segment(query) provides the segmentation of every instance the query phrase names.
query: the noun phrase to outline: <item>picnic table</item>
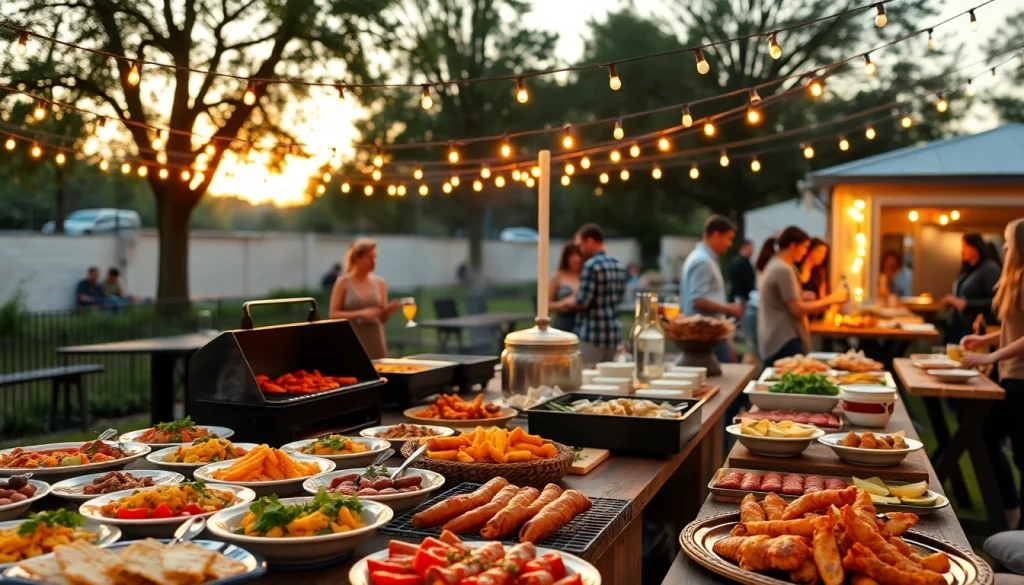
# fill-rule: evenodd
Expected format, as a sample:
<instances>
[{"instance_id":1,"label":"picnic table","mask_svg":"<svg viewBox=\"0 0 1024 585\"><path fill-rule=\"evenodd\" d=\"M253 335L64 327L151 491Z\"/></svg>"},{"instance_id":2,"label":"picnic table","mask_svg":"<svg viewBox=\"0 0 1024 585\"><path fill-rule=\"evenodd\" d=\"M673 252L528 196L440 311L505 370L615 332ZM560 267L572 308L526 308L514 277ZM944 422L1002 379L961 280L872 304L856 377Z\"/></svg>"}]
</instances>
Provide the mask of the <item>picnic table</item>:
<instances>
[{"instance_id":1,"label":"picnic table","mask_svg":"<svg viewBox=\"0 0 1024 585\"><path fill-rule=\"evenodd\" d=\"M439 329L438 342L439 349L443 351L451 339L460 339L463 330L482 329L491 329L500 333L500 340L516 329L517 323L525 321L531 322L535 319L535 315L530 313L500 312L496 313L484 313L419 321L419 326Z\"/></svg>"},{"instance_id":2,"label":"picnic table","mask_svg":"<svg viewBox=\"0 0 1024 585\"><path fill-rule=\"evenodd\" d=\"M196 351L204 346L215 337L217 333L192 333L181 335L140 339L96 344L61 347L56 350L59 355L127 355L150 354L150 366L151 420L153 424L174 420L174 378L175 366L182 360L187 370L187 360Z\"/></svg>"}]
</instances>

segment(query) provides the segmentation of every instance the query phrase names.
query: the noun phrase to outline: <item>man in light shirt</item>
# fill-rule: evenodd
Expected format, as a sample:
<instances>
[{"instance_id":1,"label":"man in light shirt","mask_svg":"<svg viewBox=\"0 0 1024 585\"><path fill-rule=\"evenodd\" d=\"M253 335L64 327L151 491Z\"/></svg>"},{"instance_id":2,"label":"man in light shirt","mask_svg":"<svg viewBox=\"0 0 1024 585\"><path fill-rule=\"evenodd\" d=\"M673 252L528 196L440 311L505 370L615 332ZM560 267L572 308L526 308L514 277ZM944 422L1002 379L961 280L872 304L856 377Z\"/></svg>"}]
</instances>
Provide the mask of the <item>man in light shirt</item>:
<instances>
[{"instance_id":1,"label":"man in light shirt","mask_svg":"<svg viewBox=\"0 0 1024 585\"><path fill-rule=\"evenodd\" d=\"M716 317L742 317L744 308L740 302L727 303L725 285L720 265L720 257L731 247L736 234L736 226L724 216L712 215L704 224L702 239L687 257L682 267L680 282L680 308L684 315L704 315ZM721 362L730 362L730 355L728 341L724 341L715 348L716 358Z\"/></svg>"}]
</instances>

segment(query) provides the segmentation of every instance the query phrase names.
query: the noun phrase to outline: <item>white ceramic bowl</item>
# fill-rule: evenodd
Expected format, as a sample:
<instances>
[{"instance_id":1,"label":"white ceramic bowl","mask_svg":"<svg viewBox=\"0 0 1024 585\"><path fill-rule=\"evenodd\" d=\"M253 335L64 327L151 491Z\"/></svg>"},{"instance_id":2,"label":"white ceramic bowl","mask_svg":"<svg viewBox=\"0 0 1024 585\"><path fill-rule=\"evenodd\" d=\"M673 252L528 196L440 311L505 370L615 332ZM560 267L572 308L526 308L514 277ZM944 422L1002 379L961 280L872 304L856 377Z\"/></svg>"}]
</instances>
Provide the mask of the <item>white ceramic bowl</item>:
<instances>
[{"instance_id":1,"label":"white ceramic bowl","mask_svg":"<svg viewBox=\"0 0 1024 585\"><path fill-rule=\"evenodd\" d=\"M428 406L422 405L409 408L403 411L403 416L416 424L423 424L444 426L457 430L473 429L479 426L505 428L509 422L519 414L514 408L504 407L500 407L500 416L495 418L467 420L441 419L437 419L417 417L416 414L425 410Z\"/></svg>"},{"instance_id":2,"label":"white ceramic bowl","mask_svg":"<svg viewBox=\"0 0 1024 585\"><path fill-rule=\"evenodd\" d=\"M552 552L556 553L561 557L569 575L580 574L583 585L602 585L601 575L593 565L576 556L563 552L538 546L535 553L538 558L547 553ZM369 577L368 560L372 559L382 561L389 557L389 549L384 549L363 558L354 563L348 574L349 584L354 585L372 585ZM486 543L473 540L465 543L472 548L478 548ZM511 547L505 544L507 550Z\"/></svg>"},{"instance_id":3,"label":"white ceramic bowl","mask_svg":"<svg viewBox=\"0 0 1024 585\"><path fill-rule=\"evenodd\" d=\"M87 518L81 527L84 530L94 533L98 535L97 540L95 544L102 547L108 546L118 541L122 535L122 531L117 527L99 523ZM9 529L18 526L27 520L21 519L12 521L0 522L0 530ZM13 562L9 563L0 563L0 571L18 564L18 562Z\"/></svg>"},{"instance_id":4,"label":"white ceramic bowl","mask_svg":"<svg viewBox=\"0 0 1024 585\"><path fill-rule=\"evenodd\" d=\"M6 505L0 506L0 522L17 518L28 511L33 503L43 498L51 492L51 485L45 482L29 478L28 482L36 488L36 493L32 496L20 502L16 502Z\"/></svg>"},{"instance_id":5,"label":"white ceramic bowl","mask_svg":"<svg viewBox=\"0 0 1024 585\"><path fill-rule=\"evenodd\" d=\"M939 358L927 358L915 360L912 363L918 368L926 370L949 369L955 369L960 368L960 362L950 359L947 357L943 357Z\"/></svg>"},{"instance_id":6,"label":"white ceramic bowl","mask_svg":"<svg viewBox=\"0 0 1024 585\"><path fill-rule=\"evenodd\" d=\"M738 441L752 453L772 457L794 457L801 453L815 440L825 434L821 429L817 429L809 436L805 438L775 437L761 437L741 433L741 425L734 424L726 428L727 432L736 437Z\"/></svg>"},{"instance_id":7,"label":"white ceramic bowl","mask_svg":"<svg viewBox=\"0 0 1024 585\"><path fill-rule=\"evenodd\" d=\"M634 368L634 364L627 362L603 362L597 364L596 369L599 373L599 377L622 378L626 378L631 379Z\"/></svg>"},{"instance_id":8,"label":"white ceramic bowl","mask_svg":"<svg viewBox=\"0 0 1024 585\"><path fill-rule=\"evenodd\" d=\"M79 503L93 499L105 494L85 494L82 490L96 479L103 476L110 472L104 472L67 479L52 485L52 492L54 496ZM176 484L186 479L181 473L160 470L132 470L128 473L137 478L151 477L154 481L154 485L165 485Z\"/></svg>"},{"instance_id":9,"label":"white ceramic bowl","mask_svg":"<svg viewBox=\"0 0 1024 585\"><path fill-rule=\"evenodd\" d=\"M170 538L178 527L189 518L189 516L155 519L127 520L104 516L101 511L104 505L137 492L153 490L161 486L148 487L135 490L125 490L99 496L80 505L78 512L88 519L100 523L118 526L126 536L133 538ZM209 488L234 492L235 498L224 510L239 507L246 510L248 504L255 500L256 496L253 490L235 485L213 484L206 486ZM220 511L200 515L208 518Z\"/></svg>"},{"instance_id":10,"label":"white ceramic bowl","mask_svg":"<svg viewBox=\"0 0 1024 585\"><path fill-rule=\"evenodd\" d=\"M980 372L975 370L961 369L927 369L926 373L944 382L959 383L968 383L974 378L980 376Z\"/></svg>"},{"instance_id":11,"label":"white ceramic bowl","mask_svg":"<svg viewBox=\"0 0 1024 585\"><path fill-rule=\"evenodd\" d=\"M151 450L150 446L137 443L128 442L122 444L127 456L123 458L104 462L46 468L42 467L29 469L18 468L0 467L0 476L16 475L31 471L37 479L45 480L52 483L65 479L88 473L121 469L134 461L147 455ZM81 447L87 441L74 441L36 445L23 447L24 451L51 451ZM0 450L0 456L9 454L14 448Z\"/></svg>"},{"instance_id":12,"label":"white ceramic bowl","mask_svg":"<svg viewBox=\"0 0 1024 585\"><path fill-rule=\"evenodd\" d=\"M335 462L335 464L350 467L368 466L376 459L379 454L391 447L391 442L386 439L347 436L345 437L368 447L368 451L360 453L331 455L313 455L315 456ZM305 455L299 449L313 443L317 439L306 439L285 444L280 449L290 455L300 454Z\"/></svg>"},{"instance_id":13,"label":"white ceramic bowl","mask_svg":"<svg viewBox=\"0 0 1024 585\"><path fill-rule=\"evenodd\" d=\"M378 435L397 425L386 425L366 428L359 432L362 437L377 439L382 439L390 442L392 448L398 452L407 441L417 441L421 438L416 437L402 438L383 438ZM455 434L455 430L449 427L438 426L434 425L416 425L427 428L437 433L434 437L428 437L426 438L445 437Z\"/></svg>"},{"instance_id":14,"label":"white ceramic bowl","mask_svg":"<svg viewBox=\"0 0 1024 585\"><path fill-rule=\"evenodd\" d=\"M208 520L207 529L219 539L262 554L270 564L281 566L298 565L322 562L342 557L349 553L370 537L383 525L392 519L394 514L391 508L378 502L360 500L364 508L359 516L366 527L345 532L317 536L272 538L241 535L234 533L248 509L244 507L220 512ZM312 500L311 496L280 499L280 503L285 505L303 504Z\"/></svg>"},{"instance_id":15,"label":"white ceramic bowl","mask_svg":"<svg viewBox=\"0 0 1024 585\"><path fill-rule=\"evenodd\" d=\"M427 499L430 493L435 491L443 486L445 482L444 476L438 473L424 469L408 468L403 472L403 476L417 476L422 477L420 490L402 493L367 496L357 496L361 502L366 500L380 502L386 504L396 513L414 508ZM334 478L355 473L362 474L366 468L353 468L351 469L338 470L304 481L302 487L308 493L315 495L320 489L318 481L329 487Z\"/></svg>"},{"instance_id":16,"label":"white ceramic bowl","mask_svg":"<svg viewBox=\"0 0 1024 585\"><path fill-rule=\"evenodd\" d=\"M297 478L259 482L228 481L215 479L212 474L216 471L230 467L236 460L225 461L208 464L194 471L194 478L202 480L212 485L229 485L246 487L253 490L257 498L274 494L281 496L289 496L295 494L302 493L302 485L305 480L311 477L332 471L336 468L335 462L323 458L298 454L287 455L295 462L315 462L320 468L319 472L311 476L305 476Z\"/></svg>"},{"instance_id":17,"label":"white ceramic bowl","mask_svg":"<svg viewBox=\"0 0 1024 585\"><path fill-rule=\"evenodd\" d=\"M899 395L896 389L885 386L867 384L861 385L842 385L842 398L841 403L844 415L853 425L871 428L884 428L888 423Z\"/></svg>"},{"instance_id":18,"label":"white ceramic bowl","mask_svg":"<svg viewBox=\"0 0 1024 585\"><path fill-rule=\"evenodd\" d=\"M758 383L750 382L744 392L755 406L764 411L779 410L813 413L832 413L842 397L842 392L835 396L798 394L776 393L765 390L758 389Z\"/></svg>"},{"instance_id":19,"label":"white ceramic bowl","mask_svg":"<svg viewBox=\"0 0 1024 585\"><path fill-rule=\"evenodd\" d=\"M849 463L867 466L888 466L897 465L911 453L923 448L923 444L919 441L911 438L904 439L908 446L908 449L866 449L841 446L839 443L847 433L833 433L818 438L818 441L832 449L840 459Z\"/></svg>"},{"instance_id":20,"label":"white ceramic bowl","mask_svg":"<svg viewBox=\"0 0 1024 585\"><path fill-rule=\"evenodd\" d=\"M149 446L155 449L165 448L165 447L181 445L190 445L192 442L174 443L146 442L136 440L151 428L147 428L125 433L120 436L119 440L123 442L138 442ZM198 424L195 426L205 428L219 438L227 439L234 435L234 431L226 427Z\"/></svg>"},{"instance_id":21,"label":"white ceramic bowl","mask_svg":"<svg viewBox=\"0 0 1024 585\"><path fill-rule=\"evenodd\" d=\"M194 472L198 469L209 464L200 462L196 463L187 463L171 462L167 461L167 457L175 453L180 446L175 446L155 451L146 456L146 461L150 464L159 469L179 473L191 480L194 476ZM236 447L240 447L248 451L260 445L252 443L233 443Z\"/></svg>"}]
</instances>

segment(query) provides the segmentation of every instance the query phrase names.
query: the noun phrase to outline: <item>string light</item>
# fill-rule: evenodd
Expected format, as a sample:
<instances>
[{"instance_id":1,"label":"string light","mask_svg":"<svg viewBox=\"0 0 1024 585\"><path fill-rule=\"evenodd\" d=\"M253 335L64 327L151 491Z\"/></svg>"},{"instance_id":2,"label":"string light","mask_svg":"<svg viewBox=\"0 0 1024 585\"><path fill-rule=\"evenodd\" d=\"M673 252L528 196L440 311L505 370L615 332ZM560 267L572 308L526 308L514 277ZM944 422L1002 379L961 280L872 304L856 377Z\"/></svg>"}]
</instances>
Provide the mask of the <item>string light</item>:
<instances>
[{"instance_id":1,"label":"string light","mask_svg":"<svg viewBox=\"0 0 1024 585\"><path fill-rule=\"evenodd\" d=\"M937 44L933 33L933 29L928 29L927 46L929 51L933 52L937 50Z\"/></svg>"},{"instance_id":2,"label":"string light","mask_svg":"<svg viewBox=\"0 0 1024 585\"><path fill-rule=\"evenodd\" d=\"M392 197L396 196L397 192L397 189L395 185L388 185L387 190L387 194Z\"/></svg>"},{"instance_id":3,"label":"string light","mask_svg":"<svg viewBox=\"0 0 1024 585\"><path fill-rule=\"evenodd\" d=\"M612 90L616 91L622 88L622 83L616 71L615 65L609 65L609 85Z\"/></svg>"},{"instance_id":4,"label":"string light","mask_svg":"<svg viewBox=\"0 0 1024 585\"><path fill-rule=\"evenodd\" d=\"M726 152L727 151L722 150L720 155L719 162L721 167L728 167L730 163L730 160Z\"/></svg>"},{"instance_id":5,"label":"string light","mask_svg":"<svg viewBox=\"0 0 1024 585\"><path fill-rule=\"evenodd\" d=\"M978 21L974 11L974 9L969 10L969 15L970 27L971 31L978 31L979 27Z\"/></svg>"},{"instance_id":6,"label":"string light","mask_svg":"<svg viewBox=\"0 0 1024 585\"><path fill-rule=\"evenodd\" d=\"M918 221L919 217L919 213L915 210L911 210L908 214L908 217L909 221L914 222Z\"/></svg>"},{"instance_id":7,"label":"string light","mask_svg":"<svg viewBox=\"0 0 1024 585\"><path fill-rule=\"evenodd\" d=\"M993 67L991 70L991 77L992 81L996 81L998 78L998 74L996 70L997 69Z\"/></svg>"},{"instance_id":8,"label":"string light","mask_svg":"<svg viewBox=\"0 0 1024 585\"><path fill-rule=\"evenodd\" d=\"M15 48L15 52L19 57L23 57L26 55L28 48L28 36L27 32L22 31L19 36L19 39Z\"/></svg>"},{"instance_id":9,"label":"string light","mask_svg":"<svg viewBox=\"0 0 1024 585\"><path fill-rule=\"evenodd\" d=\"M42 150L38 143L34 143L31 149L30 153L33 158L39 158L42 154Z\"/></svg>"},{"instance_id":10,"label":"string light","mask_svg":"<svg viewBox=\"0 0 1024 585\"><path fill-rule=\"evenodd\" d=\"M507 139L502 143L500 149L500 153L503 158L509 158L512 153L512 148L510 144Z\"/></svg>"},{"instance_id":11,"label":"string light","mask_svg":"<svg viewBox=\"0 0 1024 585\"><path fill-rule=\"evenodd\" d=\"M457 150L454 145L450 143L449 146L449 151L447 157L449 163L454 164L458 162L460 158L459 152Z\"/></svg>"},{"instance_id":12,"label":"string light","mask_svg":"<svg viewBox=\"0 0 1024 585\"><path fill-rule=\"evenodd\" d=\"M865 71L867 75L873 75L876 73L877 69L876 65L871 61L870 54L864 54L864 63Z\"/></svg>"},{"instance_id":13,"label":"string light","mask_svg":"<svg viewBox=\"0 0 1024 585\"><path fill-rule=\"evenodd\" d=\"M148 169L149 168L144 165L140 165L138 169L137 173L139 177L146 177L148 174Z\"/></svg>"},{"instance_id":14,"label":"string light","mask_svg":"<svg viewBox=\"0 0 1024 585\"><path fill-rule=\"evenodd\" d=\"M163 180L167 179L169 175L169 171L165 168L161 168L158 173L158 175L159 179Z\"/></svg>"},{"instance_id":15,"label":"string light","mask_svg":"<svg viewBox=\"0 0 1024 585\"><path fill-rule=\"evenodd\" d=\"M628 170L626 169L622 169L620 173L620 178L622 181L626 181L630 178L630 174Z\"/></svg>"},{"instance_id":16,"label":"string light","mask_svg":"<svg viewBox=\"0 0 1024 585\"><path fill-rule=\"evenodd\" d=\"M850 146L849 142L845 136L841 136L839 142L839 149L844 152L849 150Z\"/></svg>"},{"instance_id":17,"label":"string light","mask_svg":"<svg viewBox=\"0 0 1024 585\"><path fill-rule=\"evenodd\" d=\"M702 50L698 48L694 50L696 62L696 67L698 72L703 75L706 74L710 71L710 67L703 54Z\"/></svg>"},{"instance_id":18,"label":"string light","mask_svg":"<svg viewBox=\"0 0 1024 585\"><path fill-rule=\"evenodd\" d=\"M949 218L946 214L942 214L939 218L939 224L943 226L947 225L949 222Z\"/></svg>"},{"instance_id":19,"label":"string light","mask_svg":"<svg viewBox=\"0 0 1024 585\"><path fill-rule=\"evenodd\" d=\"M158 136L154 137L151 143L153 150L161 150L164 145L163 140Z\"/></svg>"},{"instance_id":20,"label":"string light","mask_svg":"<svg viewBox=\"0 0 1024 585\"><path fill-rule=\"evenodd\" d=\"M589 169L591 165L591 161L588 156L583 156L580 161L580 167L584 169Z\"/></svg>"},{"instance_id":21,"label":"string light","mask_svg":"<svg viewBox=\"0 0 1024 585\"><path fill-rule=\"evenodd\" d=\"M659 150L665 152L671 149L671 143L667 137L663 137L658 140L657 146Z\"/></svg>"},{"instance_id":22,"label":"string light","mask_svg":"<svg viewBox=\"0 0 1024 585\"><path fill-rule=\"evenodd\" d=\"M322 176L322 182L326 183L330 182L332 177L330 173L325 171Z\"/></svg>"},{"instance_id":23,"label":"string light","mask_svg":"<svg viewBox=\"0 0 1024 585\"><path fill-rule=\"evenodd\" d=\"M748 93L748 100L751 105L754 105L760 102L762 99L758 92L756 88L751 88Z\"/></svg>"},{"instance_id":24,"label":"string light","mask_svg":"<svg viewBox=\"0 0 1024 585\"><path fill-rule=\"evenodd\" d=\"M714 136L716 132L716 128L712 122L709 121L704 124L703 128L704 134L708 137Z\"/></svg>"},{"instance_id":25,"label":"string light","mask_svg":"<svg viewBox=\"0 0 1024 585\"><path fill-rule=\"evenodd\" d=\"M103 159L99 164L99 169L103 172L107 172L109 169L109 162L105 159Z\"/></svg>"},{"instance_id":26,"label":"string light","mask_svg":"<svg viewBox=\"0 0 1024 585\"><path fill-rule=\"evenodd\" d=\"M450 178L449 183L454 187L452 188L457 187L461 184L461 180L459 176L458 175L454 175Z\"/></svg>"},{"instance_id":27,"label":"string light","mask_svg":"<svg viewBox=\"0 0 1024 585\"><path fill-rule=\"evenodd\" d=\"M473 181L472 185L472 189L476 192L481 192L483 188L483 184L481 180L477 179Z\"/></svg>"},{"instance_id":28,"label":"string light","mask_svg":"<svg viewBox=\"0 0 1024 585\"><path fill-rule=\"evenodd\" d=\"M877 12L875 20L876 26L880 28L885 26L887 23L887 17L885 9L884 4L880 2L876 6Z\"/></svg>"},{"instance_id":29,"label":"string light","mask_svg":"<svg viewBox=\"0 0 1024 585\"><path fill-rule=\"evenodd\" d=\"M415 180L422 180L424 173L421 167L417 164L413 172L413 176Z\"/></svg>"},{"instance_id":30,"label":"string light","mask_svg":"<svg viewBox=\"0 0 1024 585\"><path fill-rule=\"evenodd\" d=\"M128 74L126 80L129 86L133 87L137 86L140 82L141 78L140 73L140 63L137 61L133 61L132 65Z\"/></svg>"},{"instance_id":31,"label":"string light","mask_svg":"<svg viewBox=\"0 0 1024 585\"><path fill-rule=\"evenodd\" d=\"M602 172L599 176L599 182L603 184L607 184L609 181L609 177L608 173L604 172Z\"/></svg>"},{"instance_id":32,"label":"string light","mask_svg":"<svg viewBox=\"0 0 1024 585\"><path fill-rule=\"evenodd\" d=\"M950 213L950 218L954 221L956 221L960 219L961 215L959 211L957 210L952 210Z\"/></svg>"},{"instance_id":33,"label":"string light","mask_svg":"<svg viewBox=\"0 0 1024 585\"><path fill-rule=\"evenodd\" d=\"M64 153L59 151L55 157L55 162L58 166L62 166L66 161L66 157Z\"/></svg>"},{"instance_id":34,"label":"string light","mask_svg":"<svg viewBox=\"0 0 1024 585\"><path fill-rule=\"evenodd\" d=\"M420 195L420 196L425 197L429 194L429 187L425 184L421 184L419 187L418 191Z\"/></svg>"},{"instance_id":35,"label":"string light","mask_svg":"<svg viewBox=\"0 0 1024 585\"><path fill-rule=\"evenodd\" d=\"M367 198L368 197L372 196L374 192L374 187L371 185L366 185L364 188L364 194Z\"/></svg>"},{"instance_id":36,"label":"string light","mask_svg":"<svg viewBox=\"0 0 1024 585\"><path fill-rule=\"evenodd\" d=\"M772 59L777 60L782 56L783 52L781 46L777 43L776 33L773 32L768 35L769 49L769 54Z\"/></svg>"},{"instance_id":37,"label":"string light","mask_svg":"<svg viewBox=\"0 0 1024 585\"><path fill-rule=\"evenodd\" d=\"M972 80L969 79L965 88L965 92L968 97L972 97L976 95L976 91L974 86Z\"/></svg>"},{"instance_id":38,"label":"string light","mask_svg":"<svg viewBox=\"0 0 1024 585\"><path fill-rule=\"evenodd\" d=\"M803 155L806 159L811 159L815 156L815 152L812 146L808 144L804 144L806 145L801 145L802 149Z\"/></svg>"},{"instance_id":39,"label":"string light","mask_svg":"<svg viewBox=\"0 0 1024 585\"><path fill-rule=\"evenodd\" d=\"M864 210L866 207L866 202L862 199L856 199L854 202L854 207L858 210Z\"/></svg>"},{"instance_id":40,"label":"string light","mask_svg":"<svg viewBox=\"0 0 1024 585\"><path fill-rule=\"evenodd\" d=\"M339 84L335 86L337 90L339 95L339 99L343 101L345 100L345 93L344 86Z\"/></svg>"},{"instance_id":41,"label":"string light","mask_svg":"<svg viewBox=\"0 0 1024 585\"><path fill-rule=\"evenodd\" d=\"M5 143L5 147L8 151L13 150L16 146L16 142L13 137L9 137L6 141Z\"/></svg>"},{"instance_id":42,"label":"string light","mask_svg":"<svg viewBox=\"0 0 1024 585\"><path fill-rule=\"evenodd\" d=\"M609 155L611 162L616 163L620 162L621 160L621 153L617 150L612 150Z\"/></svg>"},{"instance_id":43,"label":"string light","mask_svg":"<svg viewBox=\"0 0 1024 585\"><path fill-rule=\"evenodd\" d=\"M216 153L216 147L211 143L206 146L205 151L204 151L207 156L211 157L215 155Z\"/></svg>"},{"instance_id":44,"label":"string light","mask_svg":"<svg viewBox=\"0 0 1024 585\"><path fill-rule=\"evenodd\" d=\"M566 175L564 175L560 178L560 182L562 186L569 186L571 181L570 177Z\"/></svg>"},{"instance_id":45,"label":"string light","mask_svg":"<svg viewBox=\"0 0 1024 585\"><path fill-rule=\"evenodd\" d=\"M948 110L948 102L940 92L937 97L938 98L936 102L936 108L939 113L946 113Z\"/></svg>"},{"instance_id":46,"label":"string light","mask_svg":"<svg viewBox=\"0 0 1024 585\"><path fill-rule=\"evenodd\" d=\"M562 140L562 144L563 148L568 149L572 149L575 143L574 139L571 133L570 126L566 125L564 129Z\"/></svg>"},{"instance_id":47,"label":"string light","mask_svg":"<svg viewBox=\"0 0 1024 585\"><path fill-rule=\"evenodd\" d=\"M631 156L631 157L636 158L640 156L641 152L641 150L638 144L634 143L630 148L629 152Z\"/></svg>"},{"instance_id":48,"label":"string light","mask_svg":"<svg viewBox=\"0 0 1024 585\"><path fill-rule=\"evenodd\" d=\"M824 86L823 81L819 78L813 78L808 85L808 89L813 98L817 98L824 94Z\"/></svg>"},{"instance_id":49,"label":"string light","mask_svg":"<svg viewBox=\"0 0 1024 585\"><path fill-rule=\"evenodd\" d=\"M523 78L520 77L516 79L517 87L517 91L516 98L519 103L524 104L529 101L529 94L525 86L525 83Z\"/></svg>"},{"instance_id":50,"label":"string light","mask_svg":"<svg viewBox=\"0 0 1024 585\"><path fill-rule=\"evenodd\" d=\"M757 108L752 107L748 107L746 114L746 119L749 125L754 125L758 124L761 120L761 116Z\"/></svg>"},{"instance_id":51,"label":"string light","mask_svg":"<svg viewBox=\"0 0 1024 585\"><path fill-rule=\"evenodd\" d=\"M131 171L131 165L126 162L122 164L121 169L122 174L126 175L130 173Z\"/></svg>"},{"instance_id":52,"label":"string light","mask_svg":"<svg viewBox=\"0 0 1024 585\"><path fill-rule=\"evenodd\" d=\"M316 193L319 195L323 195L326 191L326 187L322 184L319 184L316 189Z\"/></svg>"},{"instance_id":53,"label":"string light","mask_svg":"<svg viewBox=\"0 0 1024 585\"><path fill-rule=\"evenodd\" d=\"M403 184L399 184L397 191L399 197L404 197L407 193L407 189L405 185Z\"/></svg>"},{"instance_id":54,"label":"string light","mask_svg":"<svg viewBox=\"0 0 1024 585\"><path fill-rule=\"evenodd\" d=\"M534 177L540 177L541 173L541 170L539 166L535 165L530 169L530 174Z\"/></svg>"},{"instance_id":55,"label":"string light","mask_svg":"<svg viewBox=\"0 0 1024 585\"><path fill-rule=\"evenodd\" d=\"M499 188L503 188L506 184L506 182L505 178L501 175L499 175L495 178L494 182L496 187Z\"/></svg>"},{"instance_id":56,"label":"string light","mask_svg":"<svg viewBox=\"0 0 1024 585\"><path fill-rule=\"evenodd\" d=\"M756 156L751 160L750 167L751 171L756 173L761 170L761 164Z\"/></svg>"},{"instance_id":57,"label":"string light","mask_svg":"<svg viewBox=\"0 0 1024 585\"><path fill-rule=\"evenodd\" d=\"M906 129L912 127L913 121L908 113L902 113L900 122L902 127Z\"/></svg>"},{"instance_id":58,"label":"string light","mask_svg":"<svg viewBox=\"0 0 1024 585\"><path fill-rule=\"evenodd\" d=\"M513 180L517 182L521 180L522 173L517 169L514 169L511 174Z\"/></svg>"},{"instance_id":59,"label":"string light","mask_svg":"<svg viewBox=\"0 0 1024 585\"><path fill-rule=\"evenodd\" d=\"M624 136L624 132L621 120L616 120L613 132L613 137L617 140L621 140Z\"/></svg>"},{"instance_id":60,"label":"string light","mask_svg":"<svg viewBox=\"0 0 1024 585\"><path fill-rule=\"evenodd\" d=\"M346 194L350 192L351 188L351 185L347 182L343 182L340 187L341 191L341 192Z\"/></svg>"},{"instance_id":61,"label":"string light","mask_svg":"<svg viewBox=\"0 0 1024 585\"><path fill-rule=\"evenodd\" d=\"M690 110L689 106L684 106L682 114L682 125L686 128L691 127L693 123L693 119Z\"/></svg>"},{"instance_id":62,"label":"string light","mask_svg":"<svg viewBox=\"0 0 1024 585\"><path fill-rule=\"evenodd\" d=\"M167 153L162 151L157 153L156 158L157 162L163 165L163 164L167 164L168 158Z\"/></svg>"},{"instance_id":63,"label":"string light","mask_svg":"<svg viewBox=\"0 0 1024 585\"><path fill-rule=\"evenodd\" d=\"M180 179L183 181L188 181L191 177L191 173L187 170L183 170L180 174Z\"/></svg>"},{"instance_id":64,"label":"string light","mask_svg":"<svg viewBox=\"0 0 1024 585\"><path fill-rule=\"evenodd\" d=\"M533 177L527 177L527 178L525 183L528 188L532 188L536 185L535 181Z\"/></svg>"},{"instance_id":65,"label":"string light","mask_svg":"<svg viewBox=\"0 0 1024 585\"><path fill-rule=\"evenodd\" d=\"M247 87L243 96L243 103L248 106L252 106L256 102L255 85L253 81L249 81Z\"/></svg>"},{"instance_id":66,"label":"string light","mask_svg":"<svg viewBox=\"0 0 1024 585\"><path fill-rule=\"evenodd\" d=\"M654 165L652 169L652 178L656 180L660 180L663 176L662 171L658 165Z\"/></svg>"},{"instance_id":67,"label":"string light","mask_svg":"<svg viewBox=\"0 0 1024 585\"><path fill-rule=\"evenodd\" d=\"M380 181L382 177L382 173L380 169L374 169L371 174L372 179L375 181Z\"/></svg>"},{"instance_id":68,"label":"string light","mask_svg":"<svg viewBox=\"0 0 1024 585\"><path fill-rule=\"evenodd\" d=\"M694 180L698 179L700 175L699 169L697 164L693 163L689 171L689 177Z\"/></svg>"},{"instance_id":69,"label":"string light","mask_svg":"<svg viewBox=\"0 0 1024 585\"><path fill-rule=\"evenodd\" d=\"M422 85L421 107L425 110L430 110L433 104L433 100L430 93L430 89L429 85Z\"/></svg>"},{"instance_id":70,"label":"string light","mask_svg":"<svg viewBox=\"0 0 1024 585\"><path fill-rule=\"evenodd\" d=\"M453 188L451 184L447 182L445 182L442 186L442 190L445 194L449 194L452 192Z\"/></svg>"},{"instance_id":71,"label":"string light","mask_svg":"<svg viewBox=\"0 0 1024 585\"><path fill-rule=\"evenodd\" d=\"M45 104L42 100L38 100L33 111L33 118L37 121L42 121L46 116L46 111Z\"/></svg>"},{"instance_id":72,"label":"string light","mask_svg":"<svg viewBox=\"0 0 1024 585\"><path fill-rule=\"evenodd\" d=\"M866 129L865 132L865 137L869 140L874 140L877 135L876 131L873 127L869 125Z\"/></svg>"},{"instance_id":73,"label":"string light","mask_svg":"<svg viewBox=\"0 0 1024 585\"><path fill-rule=\"evenodd\" d=\"M486 166L482 166L481 170L480 171L480 175L483 179L487 179L491 177L491 173L490 169Z\"/></svg>"},{"instance_id":74,"label":"string light","mask_svg":"<svg viewBox=\"0 0 1024 585\"><path fill-rule=\"evenodd\" d=\"M567 162L564 166L564 174L570 176L572 176L575 172L575 167L572 162Z\"/></svg>"}]
</instances>

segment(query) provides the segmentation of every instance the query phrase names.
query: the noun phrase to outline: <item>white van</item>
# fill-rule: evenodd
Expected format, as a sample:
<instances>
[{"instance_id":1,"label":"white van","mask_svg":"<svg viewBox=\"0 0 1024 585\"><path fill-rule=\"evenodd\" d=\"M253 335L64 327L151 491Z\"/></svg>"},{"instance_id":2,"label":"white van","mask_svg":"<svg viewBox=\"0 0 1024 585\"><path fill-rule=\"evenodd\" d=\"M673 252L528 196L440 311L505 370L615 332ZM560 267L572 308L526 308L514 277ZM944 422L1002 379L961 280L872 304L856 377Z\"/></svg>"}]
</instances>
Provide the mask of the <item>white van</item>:
<instances>
[{"instance_id":1,"label":"white van","mask_svg":"<svg viewBox=\"0 0 1024 585\"><path fill-rule=\"evenodd\" d=\"M67 235L86 235L96 233L107 233L117 231L128 231L138 229L141 225L141 219L139 213L133 210L128 210L108 208L100 208L96 209L83 209L72 212L64 219L64 230ZM48 221L42 228L42 234L54 234L56 225L54 221Z\"/></svg>"}]
</instances>

